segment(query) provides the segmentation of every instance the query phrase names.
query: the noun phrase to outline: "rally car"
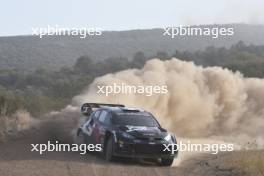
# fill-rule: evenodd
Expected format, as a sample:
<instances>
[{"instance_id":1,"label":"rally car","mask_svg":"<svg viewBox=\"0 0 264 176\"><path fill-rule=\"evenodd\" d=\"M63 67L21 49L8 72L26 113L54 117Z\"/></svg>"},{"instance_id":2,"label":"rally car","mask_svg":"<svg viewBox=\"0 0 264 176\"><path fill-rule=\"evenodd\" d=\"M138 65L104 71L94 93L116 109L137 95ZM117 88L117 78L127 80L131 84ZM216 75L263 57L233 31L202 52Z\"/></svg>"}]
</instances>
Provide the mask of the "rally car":
<instances>
[{"instance_id":1,"label":"rally car","mask_svg":"<svg viewBox=\"0 0 264 176\"><path fill-rule=\"evenodd\" d=\"M166 166L170 166L177 155L177 152L166 151L164 146L170 144L176 144L176 137L161 127L159 123L151 113L138 109L125 107L124 105L114 104L85 103L81 108L82 113L87 117L83 124L77 129L77 138L81 143L90 144L101 144L102 148L102 153L107 161L111 161L115 157L141 158L142 159L155 159L161 165Z\"/></svg>"}]
</instances>

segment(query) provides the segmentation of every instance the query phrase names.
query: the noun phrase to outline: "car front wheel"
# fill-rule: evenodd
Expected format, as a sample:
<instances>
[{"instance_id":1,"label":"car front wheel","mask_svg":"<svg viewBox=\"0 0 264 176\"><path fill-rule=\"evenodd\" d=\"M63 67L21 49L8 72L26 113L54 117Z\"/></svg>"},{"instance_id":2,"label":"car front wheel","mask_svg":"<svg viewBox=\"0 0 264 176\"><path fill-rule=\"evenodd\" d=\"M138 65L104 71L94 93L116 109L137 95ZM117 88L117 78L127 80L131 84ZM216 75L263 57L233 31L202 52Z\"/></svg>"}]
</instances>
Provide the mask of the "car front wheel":
<instances>
[{"instance_id":1,"label":"car front wheel","mask_svg":"<svg viewBox=\"0 0 264 176\"><path fill-rule=\"evenodd\" d=\"M113 140L112 136L110 136L106 143L105 158L107 161L112 161L113 159Z\"/></svg>"},{"instance_id":2,"label":"car front wheel","mask_svg":"<svg viewBox=\"0 0 264 176\"><path fill-rule=\"evenodd\" d=\"M161 158L161 164L160 162L161 166L171 166L174 160L174 158Z\"/></svg>"}]
</instances>

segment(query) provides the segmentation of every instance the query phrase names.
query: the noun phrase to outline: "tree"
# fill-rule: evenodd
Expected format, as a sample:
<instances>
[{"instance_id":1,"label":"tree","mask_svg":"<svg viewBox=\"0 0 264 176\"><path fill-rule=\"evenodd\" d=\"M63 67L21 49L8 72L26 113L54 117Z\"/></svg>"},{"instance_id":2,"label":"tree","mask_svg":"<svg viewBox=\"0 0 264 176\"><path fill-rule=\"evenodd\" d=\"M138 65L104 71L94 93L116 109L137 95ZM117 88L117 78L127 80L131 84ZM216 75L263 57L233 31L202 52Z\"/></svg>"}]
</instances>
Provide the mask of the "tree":
<instances>
[{"instance_id":1,"label":"tree","mask_svg":"<svg viewBox=\"0 0 264 176\"><path fill-rule=\"evenodd\" d=\"M93 73L95 67L95 63L94 60L93 60L88 56L82 56L78 58L74 66L74 71L78 72L76 73L85 74L89 74Z\"/></svg>"},{"instance_id":2,"label":"tree","mask_svg":"<svg viewBox=\"0 0 264 176\"><path fill-rule=\"evenodd\" d=\"M121 57L110 57L105 60L100 62L101 63L97 63L96 70L97 77L99 75L103 75L103 74L115 72L126 69L130 67L130 64L127 58Z\"/></svg>"},{"instance_id":3,"label":"tree","mask_svg":"<svg viewBox=\"0 0 264 176\"><path fill-rule=\"evenodd\" d=\"M136 53L135 53L133 57L132 64L131 63L132 67L137 68L142 68L145 63L147 60L147 59L144 53L140 51Z\"/></svg>"},{"instance_id":4,"label":"tree","mask_svg":"<svg viewBox=\"0 0 264 176\"><path fill-rule=\"evenodd\" d=\"M158 51L160 52L157 52L156 57L162 60L166 60L170 58L167 52L162 51Z\"/></svg>"}]
</instances>

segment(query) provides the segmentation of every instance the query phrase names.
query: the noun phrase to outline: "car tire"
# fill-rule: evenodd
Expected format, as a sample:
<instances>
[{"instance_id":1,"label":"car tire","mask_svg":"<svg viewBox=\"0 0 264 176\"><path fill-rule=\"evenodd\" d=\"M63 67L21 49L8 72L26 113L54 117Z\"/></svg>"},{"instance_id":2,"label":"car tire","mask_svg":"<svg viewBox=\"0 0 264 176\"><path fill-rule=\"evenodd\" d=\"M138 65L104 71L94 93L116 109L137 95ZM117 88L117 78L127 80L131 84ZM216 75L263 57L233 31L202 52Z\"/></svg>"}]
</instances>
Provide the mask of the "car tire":
<instances>
[{"instance_id":1,"label":"car tire","mask_svg":"<svg viewBox=\"0 0 264 176\"><path fill-rule=\"evenodd\" d=\"M174 160L174 158L161 158L160 165L163 166L171 166Z\"/></svg>"},{"instance_id":2,"label":"car tire","mask_svg":"<svg viewBox=\"0 0 264 176\"><path fill-rule=\"evenodd\" d=\"M106 143L105 150L105 160L108 161L113 161L114 157L113 156L113 138L114 137L110 136L107 141Z\"/></svg>"}]
</instances>

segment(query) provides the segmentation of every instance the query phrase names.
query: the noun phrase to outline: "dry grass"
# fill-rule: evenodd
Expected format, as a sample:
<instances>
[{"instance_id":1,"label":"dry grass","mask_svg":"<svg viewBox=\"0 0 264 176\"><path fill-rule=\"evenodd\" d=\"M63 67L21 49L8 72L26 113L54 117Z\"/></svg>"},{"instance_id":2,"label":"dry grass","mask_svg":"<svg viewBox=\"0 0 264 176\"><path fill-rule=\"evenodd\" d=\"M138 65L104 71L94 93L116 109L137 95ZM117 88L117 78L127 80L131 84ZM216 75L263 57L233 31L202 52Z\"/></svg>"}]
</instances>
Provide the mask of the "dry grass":
<instances>
[{"instance_id":1,"label":"dry grass","mask_svg":"<svg viewBox=\"0 0 264 176\"><path fill-rule=\"evenodd\" d=\"M238 151L227 153L222 154L212 161L213 165L218 165L220 169L221 168L230 168L240 175L251 176L264 176L264 150L245 151L247 150L244 151Z\"/></svg>"},{"instance_id":2,"label":"dry grass","mask_svg":"<svg viewBox=\"0 0 264 176\"><path fill-rule=\"evenodd\" d=\"M237 158L238 162L237 163L241 170L245 173L256 176L264 176L264 152L263 150L261 151L249 151L241 152L241 153Z\"/></svg>"},{"instance_id":3,"label":"dry grass","mask_svg":"<svg viewBox=\"0 0 264 176\"><path fill-rule=\"evenodd\" d=\"M34 120L27 111L21 110L20 110L16 112L16 113L9 117L4 116L0 116L0 143L2 143L6 141L6 138L7 134L11 134L16 132L30 128L30 127L34 122Z\"/></svg>"}]
</instances>

